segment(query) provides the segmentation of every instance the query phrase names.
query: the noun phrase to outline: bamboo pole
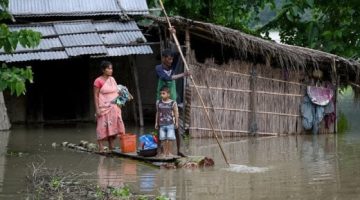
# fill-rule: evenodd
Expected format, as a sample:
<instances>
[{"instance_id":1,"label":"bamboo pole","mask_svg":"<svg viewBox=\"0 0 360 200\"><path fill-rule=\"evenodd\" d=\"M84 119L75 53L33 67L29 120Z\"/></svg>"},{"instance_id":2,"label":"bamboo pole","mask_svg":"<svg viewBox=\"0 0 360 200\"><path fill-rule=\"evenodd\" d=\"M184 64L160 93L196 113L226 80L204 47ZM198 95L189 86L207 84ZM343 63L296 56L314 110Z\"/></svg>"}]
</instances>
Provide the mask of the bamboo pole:
<instances>
[{"instance_id":1,"label":"bamboo pole","mask_svg":"<svg viewBox=\"0 0 360 200\"><path fill-rule=\"evenodd\" d=\"M184 77L183 82L183 107L182 111L183 111L182 115L183 119L183 129L185 133L186 121L185 119L186 115L186 106L187 104L186 99L186 95L187 79L188 78ZM186 28L185 34L185 38L186 54L186 60L190 60L191 45L190 40L190 35L189 28Z\"/></svg>"},{"instance_id":2,"label":"bamboo pole","mask_svg":"<svg viewBox=\"0 0 360 200\"><path fill-rule=\"evenodd\" d=\"M336 61L334 57L332 60L332 65L333 71L335 78L335 85L334 102L334 108L335 116L334 129L334 133L337 133L338 131L337 122L338 124L338 114L337 109L338 93L339 77L337 76L336 65Z\"/></svg>"},{"instance_id":3,"label":"bamboo pole","mask_svg":"<svg viewBox=\"0 0 360 200\"><path fill-rule=\"evenodd\" d=\"M141 94L140 93L139 80L137 68L135 61L135 59L132 55L130 58L131 62L130 68L131 67L134 78L135 84L136 92L138 107L139 117L139 121L140 127L143 127L144 125L143 111L142 106Z\"/></svg>"},{"instance_id":4,"label":"bamboo pole","mask_svg":"<svg viewBox=\"0 0 360 200\"><path fill-rule=\"evenodd\" d=\"M230 166L230 165L224 152L221 144L215 131L215 129L210 117L208 111L202 98L195 82L191 74L189 76L192 83L195 87L195 89L200 100L202 105L203 105L204 111L211 127L213 134L218 144L225 161L228 166ZM177 48L184 63L184 65L187 71L189 71L189 67L185 58L183 54L181 49L180 44L175 33L172 31L170 31L176 44ZM169 28L172 28L172 26L166 11L164 6L162 0L159 0L160 4L166 18Z\"/></svg>"}]
</instances>

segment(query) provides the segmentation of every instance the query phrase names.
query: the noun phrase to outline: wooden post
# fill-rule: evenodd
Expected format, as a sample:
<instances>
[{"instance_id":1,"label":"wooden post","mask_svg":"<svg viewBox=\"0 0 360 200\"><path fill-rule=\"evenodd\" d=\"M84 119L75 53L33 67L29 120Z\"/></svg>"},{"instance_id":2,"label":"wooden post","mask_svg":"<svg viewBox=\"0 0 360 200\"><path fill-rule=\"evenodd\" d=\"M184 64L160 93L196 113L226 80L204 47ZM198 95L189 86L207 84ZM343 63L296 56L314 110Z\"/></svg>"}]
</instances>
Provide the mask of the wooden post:
<instances>
[{"instance_id":1,"label":"wooden post","mask_svg":"<svg viewBox=\"0 0 360 200\"><path fill-rule=\"evenodd\" d=\"M334 110L335 114L336 118L335 116L334 129L334 133L337 133L338 129L337 125L338 121L337 103L338 97L337 93L338 91L339 79L337 75L336 65L336 61L334 57L332 60L332 64L330 65L332 65L333 75L333 79L335 79L335 83L334 100Z\"/></svg>"},{"instance_id":2,"label":"wooden post","mask_svg":"<svg viewBox=\"0 0 360 200\"><path fill-rule=\"evenodd\" d=\"M251 113L249 126L249 130L251 134L256 135L257 131L258 127L257 129L256 114L256 70L255 66L252 66L251 72L250 87L251 92L250 97L250 107Z\"/></svg>"},{"instance_id":3,"label":"wooden post","mask_svg":"<svg viewBox=\"0 0 360 200\"><path fill-rule=\"evenodd\" d=\"M140 89L139 85L139 81L137 68L136 61L134 57L135 56L130 56L130 66L134 77L134 81L136 90L136 97L138 106L139 118L139 123L142 128L144 125L143 113L142 104Z\"/></svg>"},{"instance_id":4,"label":"wooden post","mask_svg":"<svg viewBox=\"0 0 360 200\"><path fill-rule=\"evenodd\" d=\"M132 104L133 118L135 122L135 125L138 126L139 124L138 116L137 115L136 103L137 102L133 101L130 103Z\"/></svg>"},{"instance_id":5,"label":"wooden post","mask_svg":"<svg viewBox=\"0 0 360 200\"><path fill-rule=\"evenodd\" d=\"M7 111L4 98L3 93L4 92L0 92L0 131L9 130L11 126L7 113Z\"/></svg>"}]
</instances>

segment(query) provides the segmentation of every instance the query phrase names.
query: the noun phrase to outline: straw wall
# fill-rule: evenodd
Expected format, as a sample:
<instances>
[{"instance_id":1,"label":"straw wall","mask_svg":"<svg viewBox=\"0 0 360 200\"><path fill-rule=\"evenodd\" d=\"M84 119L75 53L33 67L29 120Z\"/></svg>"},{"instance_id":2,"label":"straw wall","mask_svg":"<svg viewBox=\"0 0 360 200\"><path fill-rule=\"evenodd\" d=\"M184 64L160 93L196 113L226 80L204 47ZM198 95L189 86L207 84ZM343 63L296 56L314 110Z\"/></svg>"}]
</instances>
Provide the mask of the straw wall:
<instances>
[{"instance_id":1,"label":"straw wall","mask_svg":"<svg viewBox=\"0 0 360 200\"><path fill-rule=\"evenodd\" d=\"M306 86L300 83L304 76L299 72L297 73L293 72L289 73L283 70L269 67L269 65L259 64L254 65L250 63L239 61L234 61L220 66L216 65L211 61L207 61L204 65L193 61L191 65L192 73L201 95L209 112L211 120L219 136L243 136L251 134L266 135L293 134L304 133L301 122L300 107L305 91ZM212 130L210 124L207 119L202 105L193 84L190 84L187 92L187 107L186 111L189 124L190 133L192 137L212 137Z\"/></svg>"}]
</instances>

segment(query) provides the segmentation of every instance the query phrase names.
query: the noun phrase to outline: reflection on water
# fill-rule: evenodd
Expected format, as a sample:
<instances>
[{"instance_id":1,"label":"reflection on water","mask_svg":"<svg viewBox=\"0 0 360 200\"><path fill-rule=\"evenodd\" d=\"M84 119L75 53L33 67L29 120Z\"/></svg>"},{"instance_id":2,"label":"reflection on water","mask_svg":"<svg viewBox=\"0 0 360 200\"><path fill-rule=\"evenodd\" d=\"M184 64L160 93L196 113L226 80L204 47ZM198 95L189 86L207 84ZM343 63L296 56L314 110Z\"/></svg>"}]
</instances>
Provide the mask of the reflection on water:
<instances>
[{"instance_id":1,"label":"reflection on water","mask_svg":"<svg viewBox=\"0 0 360 200\"><path fill-rule=\"evenodd\" d=\"M124 181L122 178L122 170L120 170L119 166L115 161L114 159L110 159L105 157L100 157L98 169L97 173L98 177L98 182L99 186L106 188L107 186L116 187L121 187L124 185Z\"/></svg>"},{"instance_id":2,"label":"reflection on water","mask_svg":"<svg viewBox=\"0 0 360 200\"><path fill-rule=\"evenodd\" d=\"M25 189L24 177L27 170L26 165L35 161L46 160L46 167L60 167L66 170L91 173L92 177L89 180L103 187L129 185L134 192L144 194L166 195L174 199L360 199L360 136L357 122L359 117L353 114L359 110L344 106L342 109L351 114L349 120L352 125L352 130L345 134L340 135L316 135L239 139L225 139L223 146L231 164L243 165L241 173L223 170L226 166L215 140L209 139L195 139L188 141L184 144L184 151L190 155L204 155L214 158L216 164L214 168L191 170L168 170L155 168L143 163L127 159L117 158L109 158L87 153L81 153L66 149L50 147L52 142L60 143L65 140L75 143L83 139L95 141L94 124L79 124L67 127L41 127L33 128L15 127L10 134L0 134L0 199L18 199L20 189ZM5 156L6 148L9 150L27 152L25 157L13 157ZM247 173L246 167L258 167L254 169L268 169L260 173ZM137 133L144 130L133 129L129 128L131 132Z\"/></svg>"}]
</instances>

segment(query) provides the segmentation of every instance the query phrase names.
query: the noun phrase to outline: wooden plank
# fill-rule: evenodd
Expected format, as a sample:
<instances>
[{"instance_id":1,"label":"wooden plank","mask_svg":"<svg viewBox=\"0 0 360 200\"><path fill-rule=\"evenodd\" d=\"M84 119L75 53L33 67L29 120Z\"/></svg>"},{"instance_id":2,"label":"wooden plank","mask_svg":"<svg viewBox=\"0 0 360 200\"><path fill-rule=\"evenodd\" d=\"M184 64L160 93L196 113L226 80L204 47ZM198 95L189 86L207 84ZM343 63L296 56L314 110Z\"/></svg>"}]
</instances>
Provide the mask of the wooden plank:
<instances>
[{"instance_id":1,"label":"wooden plank","mask_svg":"<svg viewBox=\"0 0 360 200\"><path fill-rule=\"evenodd\" d=\"M128 153L123 153L118 149L112 151L113 154L118 156L123 157L131 158L136 160L152 162L175 162L176 160L176 159L180 158L179 156L167 157L163 158L159 157L145 157L137 155L137 153L136 152Z\"/></svg>"}]
</instances>

